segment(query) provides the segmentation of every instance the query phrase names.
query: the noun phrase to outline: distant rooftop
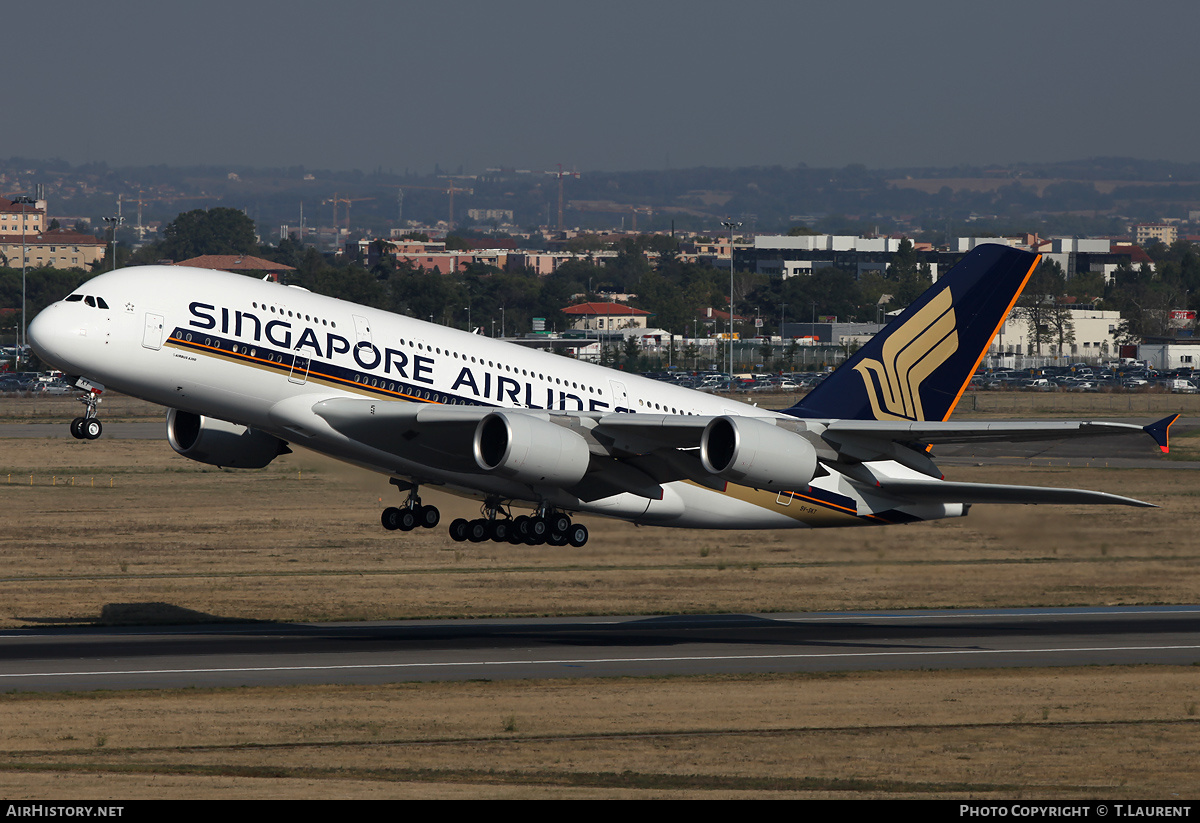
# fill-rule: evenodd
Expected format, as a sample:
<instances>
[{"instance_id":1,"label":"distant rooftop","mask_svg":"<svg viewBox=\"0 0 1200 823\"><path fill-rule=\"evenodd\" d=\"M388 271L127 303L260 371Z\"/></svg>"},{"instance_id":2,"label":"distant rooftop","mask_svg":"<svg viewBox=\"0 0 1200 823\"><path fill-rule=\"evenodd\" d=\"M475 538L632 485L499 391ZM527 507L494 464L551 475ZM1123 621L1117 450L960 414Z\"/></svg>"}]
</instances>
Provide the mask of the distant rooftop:
<instances>
[{"instance_id":1,"label":"distant rooftop","mask_svg":"<svg viewBox=\"0 0 1200 823\"><path fill-rule=\"evenodd\" d=\"M564 308L562 312L569 315L606 316L622 315L643 316L649 316L651 312L638 309L620 303L606 302L602 303L590 302Z\"/></svg>"},{"instance_id":2,"label":"distant rooftop","mask_svg":"<svg viewBox=\"0 0 1200 823\"><path fill-rule=\"evenodd\" d=\"M174 265L237 272L257 271L266 272L295 271L294 267L250 255L203 255L175 263Z\"/></svg>"}]
</instances>

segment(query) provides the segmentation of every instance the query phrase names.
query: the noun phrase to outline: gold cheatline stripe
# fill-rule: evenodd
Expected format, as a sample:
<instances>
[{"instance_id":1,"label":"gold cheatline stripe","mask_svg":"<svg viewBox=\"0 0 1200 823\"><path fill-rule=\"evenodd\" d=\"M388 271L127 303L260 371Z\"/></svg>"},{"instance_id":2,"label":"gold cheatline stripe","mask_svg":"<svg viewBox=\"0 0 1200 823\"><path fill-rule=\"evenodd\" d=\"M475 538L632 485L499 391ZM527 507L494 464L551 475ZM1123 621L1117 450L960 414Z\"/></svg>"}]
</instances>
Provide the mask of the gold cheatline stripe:
<instances>
[{"instance_id":1,"label":"gold cheatline stripe","mask_svg":"<svg viewBox=\"0 0 1200 823\"><path fill-rule=\"evenodd\" d=\"M204 350L208 355L262 369L288 374L292 373L292 368L281 363L264 359L248 354L229 352L223 349L195 342L184 341L174 337L169 337L166 345L179 344L172 346L188 351L197 349ZM306 381L341 388L350 388L361 394L369 396L379 392L407 399L411 401L440 404L440 401L429 399L379 387L365 387L361 384L331 375L318 374L314 377L311 371L306 374Z\"/></svg>"},{"instance_id":2,"label":"gold cheatline stripe","mask_svg":"<svg viewBox=\"0 0 1200 823\"><path fill-rule=\"evenodd\" d=\"M817 506L824 510L806 518L805 513L777 504L777 493L728 483L725 491L721 492L686 479L684 482L705 490L730 497L770 511L779 513L798 521L810 524L818 522L841 522L847 525L868 525L874 522L885 524L892 522L873 514L858 515L856 511L840 505L805 496L797 492L787 492L791 497Z\"/></svg>"}]
</instances>

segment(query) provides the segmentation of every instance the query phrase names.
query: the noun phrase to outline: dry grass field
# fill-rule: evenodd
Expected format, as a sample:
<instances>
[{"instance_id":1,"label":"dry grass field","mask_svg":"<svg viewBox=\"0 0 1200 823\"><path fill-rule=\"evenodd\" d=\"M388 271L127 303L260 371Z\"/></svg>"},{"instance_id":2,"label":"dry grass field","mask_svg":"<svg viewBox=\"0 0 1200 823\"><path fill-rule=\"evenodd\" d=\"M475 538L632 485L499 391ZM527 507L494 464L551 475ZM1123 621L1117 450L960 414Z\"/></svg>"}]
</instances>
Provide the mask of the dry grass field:
<instances>
[{"instance_id":1,"label":"dry grass field","mask_svg":"<svg viewBox=\"0 0 1200 823\"><path fill-rule=\"evenodd\" d=\"M265 797L1197 797L1200 668L1110 668L423 684L0 696L0 794L8 798ZM178 458L163 441L6 438L0 423L0 484L5 515L0 536L0 627L108 622L265 619L300 621L535 615L793 611L882 608L1195 603L1200 585L1200 487L1186 467L1136 470L978 466L948 470L951 479L1095 488L1146 499L1163 508L977 507L964 520L896 527L800 532L684 532L587 519L593 538L584 550L451 543L442 530L389 534L378 525L379 510L398 496L385 480L307 453L288 455L260 472L223 471ZM76 412L65 401L0 400L0 420L64 420ZM104 410L106 420L137 420L160 411L117 397ZM1196 399L1148 395L1147 406L1124 412L1147 417L1192 404ZM1034 407L1060 398L1023 395L1031 406L1005 416L1061 416L1063 409ZM438 495L444 519L471 512L474 504ZM1118 417L1116 409L1084 408L1078 416ZM1172 445L1186 453L1200 438L1176 437ZM990 414L982 394L966 412Z\"/></svg>"}]
</instances>

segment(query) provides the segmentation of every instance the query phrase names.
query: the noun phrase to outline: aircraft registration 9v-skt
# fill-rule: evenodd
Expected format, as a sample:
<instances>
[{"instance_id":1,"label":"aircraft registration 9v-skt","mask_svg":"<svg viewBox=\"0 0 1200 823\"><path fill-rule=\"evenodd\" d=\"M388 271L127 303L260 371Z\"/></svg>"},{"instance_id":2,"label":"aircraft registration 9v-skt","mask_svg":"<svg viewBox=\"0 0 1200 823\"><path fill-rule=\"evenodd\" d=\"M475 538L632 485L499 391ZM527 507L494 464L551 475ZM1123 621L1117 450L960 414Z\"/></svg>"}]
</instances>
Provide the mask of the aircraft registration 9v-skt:
<instances>
[{"instance_id":1,"label":"aircraft registration 9v-skt","mask_svg":"<svg viewBox=\"0 0 1200 823\"><path fill-rule=\"evenodd\" d=\"M27 332L37 356L67 373L85 393L87 412L71 424L74 436L94 440L103 430L95 412L103 386L168 407L167 438L177 453L205 463L232 468L262 468L295 444L389 476L408 499L382 512L388 529L437 526L439 511L420 502L419 488L428 484L483 501L480 519L452 523L452 538L583 546L589 533L570 516L582 511L649 525L722 529L763 529L904 523L965 515L972 503L1091 503L1149 506L1134 499L1094 491L945 481L931 453L937 444L1123 434L1143 427L1107 422L948 422L949 416L1040 258L999 244L979 246L793 408L772 411L281 285L224 272L165 266L132 267L98 276L36 316ZM1165 452L1172 416L1144 428ZM533 516L512 516L513 505L532 506Z\"/></svg>"}]
</instances>

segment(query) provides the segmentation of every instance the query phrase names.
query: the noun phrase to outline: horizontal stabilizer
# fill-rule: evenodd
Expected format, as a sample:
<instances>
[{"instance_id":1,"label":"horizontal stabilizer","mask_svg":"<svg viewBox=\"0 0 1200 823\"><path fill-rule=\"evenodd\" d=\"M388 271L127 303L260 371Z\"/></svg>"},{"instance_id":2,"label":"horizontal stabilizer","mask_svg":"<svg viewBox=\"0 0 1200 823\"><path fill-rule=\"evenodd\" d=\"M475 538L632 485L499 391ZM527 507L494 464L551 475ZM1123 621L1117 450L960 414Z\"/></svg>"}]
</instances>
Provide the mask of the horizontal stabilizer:
<instances>
[{"instance_id":1,"label":"horizontal stabilizer","mask_svg":"<svg viewBox=\"0 0 1200 823\"><path fill-rule=\"evenodd\" d=\"M1132 424L1099 421L1095 422L1054 421L940 422L835 420L827 423L826 434L853 434L861 437L929 444L959 444L977 442L1021 442L1136 433L1143 431L1153 434L1150 427L1142 427Z\"/></svg>"},{"instance_id":2,"label":"horizontal stabilizer","mask_svg":"<svg viewBox=\"0 0 1200 823\"><path fill-rule=\"evenodd\" d=\"M1123 505L1139 507L1156 507L1151 504L1131 498L1096 491L1029 486L986 484L940 481L886 481L876 488L879 492L913 502L928 503L961 503L1050 504Z\"/></svg>"}]
</instances>

